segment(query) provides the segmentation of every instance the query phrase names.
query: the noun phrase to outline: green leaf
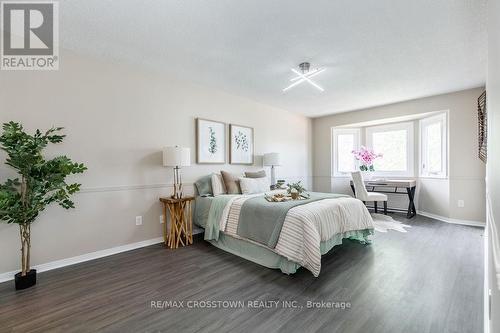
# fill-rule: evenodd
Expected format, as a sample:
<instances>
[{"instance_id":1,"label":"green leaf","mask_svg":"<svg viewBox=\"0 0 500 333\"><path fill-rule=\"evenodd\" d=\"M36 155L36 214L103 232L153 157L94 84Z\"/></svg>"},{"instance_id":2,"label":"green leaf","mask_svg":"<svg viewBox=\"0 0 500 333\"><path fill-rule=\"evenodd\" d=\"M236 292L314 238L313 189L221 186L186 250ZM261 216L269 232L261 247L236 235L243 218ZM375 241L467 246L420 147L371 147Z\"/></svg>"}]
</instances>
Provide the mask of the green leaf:
<instances>
[{"instance_id":1,"label":"green leaf","mask_svg":"<svg viewBox=\"0 0 500 333\"><path fill-rule=\"evenodd\" d=\"M54 144L62 142L66 135L59 134L63 127L54 127L44 132L38 130L32 135L25 132L21 124L14 122L9 122L2 125L3 132L0 138L0 148L6 152L7 156L5 164L13 169L19 174L19 178L6 180L4 184L0 184L0 220L9 223L25 224L34 222L39 213L52 203L56 203L67 209L76 207L69 197L78 192L81 185L76 183L66 184L66 177L72 174L82 173L87 169L84 164L74 162L65 155L48 160L44 158L43 152L48 144Z\"/></svg>"}]
</instances>

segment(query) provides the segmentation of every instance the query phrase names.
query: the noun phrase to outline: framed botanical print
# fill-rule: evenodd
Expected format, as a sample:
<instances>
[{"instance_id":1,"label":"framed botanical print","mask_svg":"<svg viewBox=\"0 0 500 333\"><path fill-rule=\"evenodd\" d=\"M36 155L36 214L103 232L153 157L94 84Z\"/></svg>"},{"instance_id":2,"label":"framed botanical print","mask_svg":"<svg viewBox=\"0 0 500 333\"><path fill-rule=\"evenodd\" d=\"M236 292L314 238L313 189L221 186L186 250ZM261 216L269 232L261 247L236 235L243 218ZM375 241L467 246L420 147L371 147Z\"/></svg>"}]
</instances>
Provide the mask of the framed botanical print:
<instances>
[{"instance_id":1,"label":"framed botanical print","mask_svg":"<svg viewBox=\"0 0 500 333\"><path fill-rule=\"evenodd\" d=\"M224 164L226 161L226 123L198 118L196 120L196 160L198 164Z\"/></svg>"},{"instance_id":2,"label":"framed botanical print","mask_svg":"<svg viewBox=\"0 0 500 333\"><path fill-rule=\"evenodd\" d=\"M254 162L254 132L253 128L239 125L230 124L230 164L241 164L252 165Z\"/></svg>"}]
</instances>

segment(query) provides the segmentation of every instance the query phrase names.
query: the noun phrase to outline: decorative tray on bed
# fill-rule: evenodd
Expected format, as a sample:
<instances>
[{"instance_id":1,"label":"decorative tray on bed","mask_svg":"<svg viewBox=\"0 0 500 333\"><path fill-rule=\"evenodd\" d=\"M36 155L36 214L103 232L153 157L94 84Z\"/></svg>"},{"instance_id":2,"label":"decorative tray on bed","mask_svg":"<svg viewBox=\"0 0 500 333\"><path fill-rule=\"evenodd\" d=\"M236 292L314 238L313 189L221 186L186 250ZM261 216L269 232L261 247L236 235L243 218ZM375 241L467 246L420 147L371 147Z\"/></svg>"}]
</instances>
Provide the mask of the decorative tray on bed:
<instances>
[{"instance_id":1,"label":"decorative tray on bed","mask_svg":"<svg viewBox=\"0 0 500 333\"><path fill-rule=\"evenodd\" d=\"M310 195L307 193L303 193L299 195L295 198L293 198L291 194L277 193L278 194L267 195L266 194L265 199L270 202L282 202L296 200L304 200L309 199Z\"/></svg>"}]
</instances>

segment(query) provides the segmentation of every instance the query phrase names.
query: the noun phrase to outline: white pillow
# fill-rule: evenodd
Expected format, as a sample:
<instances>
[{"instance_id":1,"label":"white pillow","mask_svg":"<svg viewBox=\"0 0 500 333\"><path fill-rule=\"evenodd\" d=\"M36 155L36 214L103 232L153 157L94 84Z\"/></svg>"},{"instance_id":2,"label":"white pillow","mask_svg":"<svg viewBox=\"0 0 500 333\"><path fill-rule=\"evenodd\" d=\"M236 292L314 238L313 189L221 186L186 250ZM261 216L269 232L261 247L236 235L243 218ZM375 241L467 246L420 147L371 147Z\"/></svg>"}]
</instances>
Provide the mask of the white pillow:
<instances>
[{"instance_id":1,"label":"white pillow","mask_svg":"<svg viewBox=\"0 0 500 333\"><path fill-rule=\"evenodd\" d=\"M263 193L270 190L270 183L267 177L261 178L249 178L241 177L239 178L240 182L240 185L242 193L243 194L248 194Z\"/></svg>"},{"instance_id":2,"label":"white pillow","mask_svg":"<svg viewBox=\"0 0 500 333\"><path fill-rule=\"evenodd\" d=\"M213 196L217 196L219 195L226 194L226 190L225 187L221 174L212 173L211 180L212 186Z\"/></svg>"}]
</instances>

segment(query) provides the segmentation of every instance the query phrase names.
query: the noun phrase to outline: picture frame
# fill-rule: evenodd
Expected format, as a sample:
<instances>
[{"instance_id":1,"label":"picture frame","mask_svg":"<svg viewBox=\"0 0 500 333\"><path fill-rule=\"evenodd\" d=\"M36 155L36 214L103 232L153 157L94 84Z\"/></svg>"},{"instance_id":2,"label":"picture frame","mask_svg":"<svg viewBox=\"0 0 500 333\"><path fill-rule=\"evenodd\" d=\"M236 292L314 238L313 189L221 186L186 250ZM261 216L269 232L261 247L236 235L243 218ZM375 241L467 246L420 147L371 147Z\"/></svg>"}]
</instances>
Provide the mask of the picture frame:
<instances>
[{"instance_id":1,"label":"picture frame","mask_svg":"<svg viewBox=\"0 0 500 333\"><path fill-rule=\"evenodd\" d=\"M254 165L254 129L251 127L233 124L229 124L229 134L230 132L229 139L230 148L229 151L229 158L230 164L249 165Z\"/></svg>"},{"instance_id":2,"label":"picture frame","mask_svg":"<svg viewBox=\"0 0 500 333\"><path fill-rule=\"evenodd\" d=\"M488 135L487 126L487 111L486 94L486 90L479 96L477 105L478 109L478 156L485 164L487 161L487 133Z\"/></svg>"},{"instance_id":3,"label":"picture frame","mask_svg":"<svg viewBox=\"0 0 500 333\"><path fill-rule=\"evenodd\" d=\"M226 123L202 118L196 118L196 164L226 164Z\"/></svg>"}]
</instances>

